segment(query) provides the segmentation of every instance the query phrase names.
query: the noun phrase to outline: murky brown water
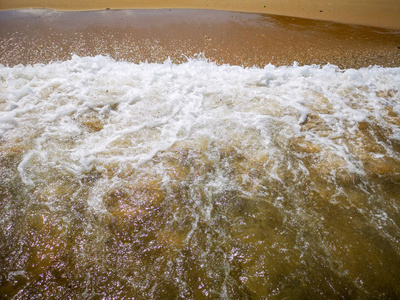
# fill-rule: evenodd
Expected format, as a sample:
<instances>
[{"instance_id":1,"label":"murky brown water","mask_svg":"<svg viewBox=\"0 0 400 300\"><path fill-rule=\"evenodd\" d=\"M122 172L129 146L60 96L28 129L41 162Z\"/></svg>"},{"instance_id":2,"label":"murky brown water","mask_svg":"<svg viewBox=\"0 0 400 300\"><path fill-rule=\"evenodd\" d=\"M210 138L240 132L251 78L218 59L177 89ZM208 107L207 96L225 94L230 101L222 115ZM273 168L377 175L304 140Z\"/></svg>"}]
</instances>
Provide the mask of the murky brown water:
<instances>
[{"instance_id":1,"label":"murky brown water","mask_svg":"<svg viewBox=\"0 0 400 300\"><path fill-rule=\"evenodd\" d=\"M169 57L175 62L185 62L187 58L202 53L209 59L220 64L225 63L249 67L256 66L263 67L270 63L277 65L292 65L295 60L301 64L334 64L344 68L358 68L373 65L396 67L400 65L400 36L398 31L358 26L352 26L335 23L269 15L203 10L173 10L133 10L85 12L58 12L43 10L0 11L0 63L7 65L42 63L53 61L70 59L73 54L84 56L107 55L119 60L125 60L137 63L144 61L163 63Z\"/></svg>"},{"instance_id":2,"label":"murky brown water","mask_svg":"<svg viewBox=\"0 0 400 300\"><path fill-rule=\"evenodd\" d=\"M396 299L400 297L400 108L400 68L340 69L331 65L252 68L215 64L200 58L177 65L171 61L155 64L114 61L108 57L73 57L69 51L84 55L105 54L125 58L117 43L130 29L112 37L108 50L105 37L115 31L76 32L77 44L68 28L64 42L61 27L42 42L50 47L35 43L44 33L29 31L29 24L21 24L10 37L2 31L1 58L14 67L0 67L0 298L11 299L378 299ZM392 37L387 33L376 33L372 54L381 35L390 45ZM141 57L134 43L129 49L125 40L121 47L134 51L133 61ZM302 32L302 25L286 23L287 30ZM15 65L19 61L47 63L31 66ZM354 38L362 44L369 38L361 34ZM384 60L396 55L385 48ZM236 53L247 65L254 61ZM148 40L149 46L156 47L155 40ZM219 62L228 57L218 53ZM65 61L49 63L52 58Z\"/></svg>"},{"instance_id":3,"label":"murky brown water","mask_svg":"<svg viewBox=\"0 0 400 300\"><path fill-rule=\"evenodd\" d=\"M215 65L201 60L179 65L118 63L102 57L92 58L74 57L72 61L29 67L1 68L1 107L0 174L1 178L0 293L4 298L23 299L178 299L229 299L294 298L299 299L373 298L396 299L400 296L399 199L400 190L399 93L394 88L399 83L399 69L370 69L342 71L333 67L301 67L254 69Z\"/></svg>"}]
</instances>

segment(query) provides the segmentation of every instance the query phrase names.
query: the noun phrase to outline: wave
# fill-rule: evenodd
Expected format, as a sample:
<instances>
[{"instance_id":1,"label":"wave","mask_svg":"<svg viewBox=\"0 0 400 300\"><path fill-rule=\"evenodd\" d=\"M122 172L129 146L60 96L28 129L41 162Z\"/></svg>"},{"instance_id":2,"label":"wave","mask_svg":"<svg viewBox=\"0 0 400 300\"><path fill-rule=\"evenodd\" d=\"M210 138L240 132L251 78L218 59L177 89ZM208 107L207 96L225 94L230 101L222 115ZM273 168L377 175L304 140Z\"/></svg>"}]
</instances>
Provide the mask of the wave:
<instances>
[{"instance_id":1,"label":"wave","mask_svg":"<svg viewBox=\"0 0 400 300\"><path fill-rule=\"evenodd\" d=\"M85 292L88 297L114 295L153 297L172 295L179 297L207 296L229 298L257 296L318 295L355 296L380 295L382 287L395 294L399 292L396 283L400 276L391 261L398 261L400 228L398 195L400 178L400 68L383 68L341 69L333 65L244 67L216 64L200 57L178 65L166 60L163 64L121 62L104 56L88 57L73 56L71 60L26 66L0 67L0 140L3 189L2 225L9 242L3 243L2 252L11 258L2 272L11 279L25 273L26 281L35 280L47 272L62 275L44 278L43 285L49 295L59 289L62 295L75 295ZM18 241L29 248L17 254L11 244ZM28 296L36 291L27 284L17 295ZM25 222L17 226L20 216ZM95 283L93 276L102 280Z\"/></svg>"}]
</instances>

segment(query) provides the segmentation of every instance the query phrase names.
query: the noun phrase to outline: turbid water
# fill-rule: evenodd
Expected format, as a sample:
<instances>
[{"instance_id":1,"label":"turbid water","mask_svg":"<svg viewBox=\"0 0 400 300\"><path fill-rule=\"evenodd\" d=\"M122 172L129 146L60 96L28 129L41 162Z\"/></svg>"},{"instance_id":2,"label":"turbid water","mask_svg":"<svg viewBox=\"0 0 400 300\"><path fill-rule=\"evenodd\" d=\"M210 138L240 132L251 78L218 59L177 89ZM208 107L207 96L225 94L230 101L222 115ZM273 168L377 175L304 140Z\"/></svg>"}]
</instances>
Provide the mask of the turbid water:
<instances>
[{"instance_id":1,"label":"turbid water","mask_svg":"<svg viewBox=\"0 0 400 300\"><path fill-rule=\"evenodd\" d=\"M71 60L28 66L0 67L0 294L7 299L317 299L396 299L400 297L400 106L400 68L376 68L340 69L332 65L252 68L215 64L200 57L181 64L118 62L104 56L90 57L73 56Z\"/></svg>"},{"instance_id":2,"label":"turbid water","mask_svg":"<svg viewBox=\"0 0 400 300\"><path fill-rule=\"evenodd\" d=\"M374 65L389 67L400 67L400 36L399 31L371 27L353 26L335 23L278 16L209 10L168 10L116 10L81 12L62 12L47 10L34 10L0 11L0 63L11 66L22 64L46 63L71 59L72 55L87 56L102 55L136 63L147 61L161 63L169 58L176 63L186 62L187 58L202 53L209 59L218 64L238 65L248 67L257 66L262 68L270 63L276 65L292 65L295 60L301 65L323 64L334 64L342 68L359 68Z\"/></svg>"}]
</instances>

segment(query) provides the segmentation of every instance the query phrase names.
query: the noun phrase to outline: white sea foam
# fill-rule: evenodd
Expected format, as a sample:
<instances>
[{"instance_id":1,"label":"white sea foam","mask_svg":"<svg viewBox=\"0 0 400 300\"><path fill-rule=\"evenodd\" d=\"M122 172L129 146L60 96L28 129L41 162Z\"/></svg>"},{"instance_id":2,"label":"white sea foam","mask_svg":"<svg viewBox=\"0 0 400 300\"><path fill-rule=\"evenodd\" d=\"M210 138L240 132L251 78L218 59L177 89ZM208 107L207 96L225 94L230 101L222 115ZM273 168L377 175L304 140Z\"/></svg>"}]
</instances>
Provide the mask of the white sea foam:
<instances>
[{"instance_id":1,"label":"white sea foam","mask_svg":"<svg viewBox=\"0 0 400 300\"><path fill-rule=\"evenodd\" d=\"M147 163L157 155L166 151L181 141L198 139L204 137L218 143L230 143L234 141L246 151L263 151L273 155L279 155L279 137L284 137L287 141L293 138L301 138L320 147L323 153L343 159L345 168L353 172L363 172L358 154L348 148L342 140L356 137L358 122L377 123L393 132L388 138L398 139L398 124L389 121L385 108L392 108L392 113L399 115L399 103L400 69L375 67L357 70L341 70L333 65L277 67L269 65L264 68L245 68L227 65L219 66L204 60L190 60L185 64L176 65L168 61L162 64L116 62L106 57L80 57L74 56L71 60L44 65L5 67L0 68L2 83L0 122L1 135L4 141L12 141L22 136L35 140L35 147L27 149L19 169L24 182L33 182L37 172L49 172L48 168L61 159L68 169L82 172L116 162L135 168ZM318 118L320 126L324 122L324 128L315 127L305 131L301 127L311 122L310 117ZM25 170L29 164L39 164L41 168ZM394 157L398 160L398 153L389 153ZM32 155L39 152L39 156Z\"/></svg>"}]
</instances>

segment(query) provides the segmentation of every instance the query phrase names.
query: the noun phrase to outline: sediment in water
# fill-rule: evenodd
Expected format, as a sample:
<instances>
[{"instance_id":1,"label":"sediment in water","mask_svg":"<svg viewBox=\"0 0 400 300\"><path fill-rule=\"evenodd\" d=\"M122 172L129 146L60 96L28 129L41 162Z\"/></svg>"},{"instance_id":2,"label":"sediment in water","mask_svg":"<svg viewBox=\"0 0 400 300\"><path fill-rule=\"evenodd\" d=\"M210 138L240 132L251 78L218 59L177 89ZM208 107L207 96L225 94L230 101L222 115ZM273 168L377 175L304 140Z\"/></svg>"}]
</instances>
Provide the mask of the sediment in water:
<instances>
[{"instance_id":1,"label":"sediment in water","mask_svg":"<svg viewBox=\"0 0 400 300\"><path fill-rule=\"evenodd\" d=\"M83 56L108 55L117 60L125 60L137 63L143 61L163 63L168 57L174 62L182 62L201 53L210 60L220 64L242 65L247 67L256 66L263 67L270 63L276 65L291 65L295 62L302 64L333 64L343 68L357 68L375 65L395 67L400 65L400 37L395 31L368 27L346 25L335 23L269 15L203 10L149 10L78 12L61 12L45 10L25 10L21 11L0 11L0 61L3 65L30 64L70 59L73 54Z\"/></svg>"},{"instance_id":2,"label":"sediment in water","mask_svg":"<svg viewBox=\"0 0 400 300\"><path fill-rule=\"evenodd\" d=\"M400 235L399 202L400 147L399 100L400 72L398 68L376 67L344 70L331 65L252 68L216 64L201 58L178 64L167 61L161 64L121 62L103 56L91 57L73 56L71 60L28 66L1 67L0 129L1 223L0 242L1 274L0 294L17 299L31 298L40 294L47 298L87 297L186 298L214 297L218 298L297 297L396 297L400 292L398 287L400 250L397 242Z\"/></svg>"}]
</instances>

